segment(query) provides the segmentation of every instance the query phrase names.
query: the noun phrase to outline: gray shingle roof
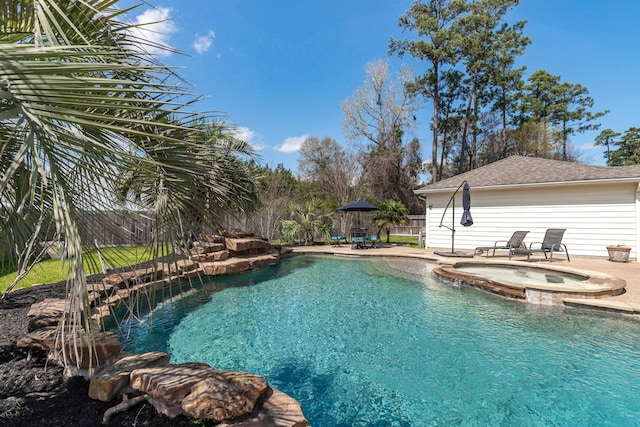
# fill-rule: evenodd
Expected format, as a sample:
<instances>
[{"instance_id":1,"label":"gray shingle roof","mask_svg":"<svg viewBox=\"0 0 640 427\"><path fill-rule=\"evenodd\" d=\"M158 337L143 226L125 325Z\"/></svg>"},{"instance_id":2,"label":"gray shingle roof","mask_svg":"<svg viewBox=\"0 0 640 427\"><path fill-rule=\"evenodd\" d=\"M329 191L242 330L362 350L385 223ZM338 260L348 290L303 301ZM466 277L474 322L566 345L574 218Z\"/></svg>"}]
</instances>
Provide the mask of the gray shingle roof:
<instances>
[{"instance_id":1,"label":"gray shingle roof","mask_svg":"<svg viewBox=\"0 0 640 427\"><path fill-rule=\"evenodd\" d=\"M456 189L465 179L473 188L534 184L545 184L575 182L587 182L591 181L637 179L640 183L640 165L612 167L597 166L532 157L514 155L479 168L420 188L414 191L418 194L425 193L435 190Z\"/></svg>"}]
</instances>

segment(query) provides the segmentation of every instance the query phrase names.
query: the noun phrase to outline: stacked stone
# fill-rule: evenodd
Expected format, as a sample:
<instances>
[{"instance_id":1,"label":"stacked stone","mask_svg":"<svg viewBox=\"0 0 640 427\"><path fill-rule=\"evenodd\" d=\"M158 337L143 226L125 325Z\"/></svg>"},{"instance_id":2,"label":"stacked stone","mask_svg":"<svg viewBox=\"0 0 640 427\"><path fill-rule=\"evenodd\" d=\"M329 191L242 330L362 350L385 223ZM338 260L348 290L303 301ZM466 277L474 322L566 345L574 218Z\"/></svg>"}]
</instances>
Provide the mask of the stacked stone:
<instances>
[{"instance_id":1,"label":"stacked stone","mask_svg":"<svg viewBox=\"0 0 640 427\"><path fill-rule=\"evenodd\" d=\"M210 419L225 425L262 426L281 426L304 427L308 424L298 403L285 394L270 388L265 378L255 375L216 370L203 363L170 364L168 353L154 352L138 355L121 353L122 345L112 332L93 332L90 343L86 333L62 333L61 320L69 317L67 300L47 299L39 303L33 304L29 313L28 334L17 342L20 348L38 348L50 352L53 362L67 361L67 365L76 365L78 370L69 369L66 373L81 375L90 380L89 395L95 400L110 401L121 397L123 401L106 412L104 422L115 413L122 411L144 400L149 401L159 412L171 417L181 414L198 419ZM159 264L153 268L110 274L97 283L89 284L89 299L94 309L92 330L97 331L110 314L142 293L145 295L180 283L185 279L214 275L231 274L276 263L280 253L271 250L268 242L248 236L230 237L207 235L194 244L191 259L170 263ZM69 339L73 334L77 337L73 342Z\"/></svg>"}]
</instances>

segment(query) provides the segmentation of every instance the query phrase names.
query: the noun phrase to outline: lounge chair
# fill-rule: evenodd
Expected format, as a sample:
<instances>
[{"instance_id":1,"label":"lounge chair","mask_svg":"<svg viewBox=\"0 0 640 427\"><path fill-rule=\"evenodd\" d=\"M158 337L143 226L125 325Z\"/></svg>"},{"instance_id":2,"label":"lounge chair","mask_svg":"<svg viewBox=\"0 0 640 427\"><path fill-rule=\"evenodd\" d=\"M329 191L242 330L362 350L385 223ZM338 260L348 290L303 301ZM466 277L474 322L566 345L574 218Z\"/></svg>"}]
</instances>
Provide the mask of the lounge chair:
<instances>
[{"instance_id":1,"label":"lounge chair","mask_svg":"<svg viewBox=\"0 0 640 427\"><path fill-rule=\"evenodd\" d=\"M537 253L544 253L545 259L549 259L551 263L554 252L561 252L565 253L567 257L567 261L571 261L569 255L566 245L562 243L563 234L567 229L548 229L545 234L542 242L531 243L528 248L517 248L510 252L514 254L527 255L527 261L530 261L530 255Z\"/></svg>"},{"instance_id":2,"label":"lounge chair","mask_svg":"<svg viewBox=\"0 0 640 427\"><path fill-rule=\"evenodd\" d=\"M515 231L511 237L508 241L496 241L493 246L489 246L479 247L475 248L475 252L485 252L487 257L489 256L489 252L493 250L492 256L496 256L495 255L496 250L500 249L509 251L509 256L511 259L512 250L519 248L523 248L526 249L526 244L524 243L524 239L529 232L530 231Z\"/></svg>"}]
</instances>

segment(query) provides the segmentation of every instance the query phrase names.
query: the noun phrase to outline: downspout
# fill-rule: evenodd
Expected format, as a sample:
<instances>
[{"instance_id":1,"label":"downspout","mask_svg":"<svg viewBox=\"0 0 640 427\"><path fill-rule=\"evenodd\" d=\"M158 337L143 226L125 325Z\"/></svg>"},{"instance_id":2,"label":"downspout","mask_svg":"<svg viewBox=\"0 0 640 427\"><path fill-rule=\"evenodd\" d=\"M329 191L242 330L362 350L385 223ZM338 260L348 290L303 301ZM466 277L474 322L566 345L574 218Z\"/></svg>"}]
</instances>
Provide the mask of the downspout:
<instances>
[{"instance_id":1,"label":"downspout","mask_svg":"<svg viewBox=\"0 0 640 427\"><path fill-rule=\"evenodd\" d=\"M424 250L426 251L429 246L428 241L429 243L429 203L428 196L417 196L420 200L424 201L425 205L425 225L424 230L425 234L424 239ZM419 243L420 245L420 240Z\"/></svg>"}]
</instances>

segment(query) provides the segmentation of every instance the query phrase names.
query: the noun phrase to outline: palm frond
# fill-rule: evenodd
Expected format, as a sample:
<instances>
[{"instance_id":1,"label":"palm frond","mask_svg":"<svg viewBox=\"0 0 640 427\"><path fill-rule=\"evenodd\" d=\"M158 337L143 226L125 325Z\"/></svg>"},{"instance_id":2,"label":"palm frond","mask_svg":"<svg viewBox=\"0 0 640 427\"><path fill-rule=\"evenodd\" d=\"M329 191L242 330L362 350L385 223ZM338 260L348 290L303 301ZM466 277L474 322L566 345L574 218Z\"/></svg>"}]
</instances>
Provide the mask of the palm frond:
<instances>
[{"instance_id":1,"label":"palm frond","mask_svg":"<svg viewBox=\"0 0 640 427\"><path fill-rule=\"evenodd\" d=\"M144 210L156 220L154 246L159 253L165 241L181 248L205 226L214 226L218 214L225 210L249 211L257 196L257 187L248 162L255 154L247 143L236 138L232 128L221 115L202 115L190 110L198 100L171 67L164 66L144 51L145 41L137 38L133 24L118 21L123 12L115 8L116 0L4 0L0 9L0 219L0 230L10 251L24 261L34 262L34 242L62 239L66 260L72 317L66 332L76 334L80 326L90 331L85 269L81 248L94 243L83 241L81 225L83 215L98 211L122 212ZM100 219L93 227L106 228L113 225Z\"/></svg>"}]
</instances>

